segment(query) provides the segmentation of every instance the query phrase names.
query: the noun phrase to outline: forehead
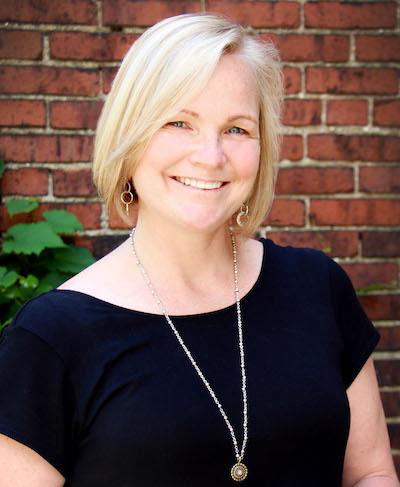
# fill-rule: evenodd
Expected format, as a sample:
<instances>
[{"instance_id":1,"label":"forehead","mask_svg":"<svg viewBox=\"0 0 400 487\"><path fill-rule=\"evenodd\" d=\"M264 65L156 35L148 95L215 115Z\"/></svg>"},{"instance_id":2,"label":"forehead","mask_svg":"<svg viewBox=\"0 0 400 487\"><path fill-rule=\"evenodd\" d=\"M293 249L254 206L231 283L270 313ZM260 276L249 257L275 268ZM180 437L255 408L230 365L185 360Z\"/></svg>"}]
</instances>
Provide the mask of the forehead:
<instances>
[{"instance_id":1,"label":"forehead","mask_svg":"<svg viewBox=\"0 0 400 487\"><path fill-rule=\"evenodd\" d=\"M229 110L230 106L235 110L240 107L246 110L254 113L258 113L259 105L259 97L256 83L254 75L247 62L241 54L227 54L222 57L208 82L201 92L192 98L186 108L190 108L196 111L196 108L202 107L205 108L209 105L211 109L223 108Z\"/></svg>"}]
</instances>

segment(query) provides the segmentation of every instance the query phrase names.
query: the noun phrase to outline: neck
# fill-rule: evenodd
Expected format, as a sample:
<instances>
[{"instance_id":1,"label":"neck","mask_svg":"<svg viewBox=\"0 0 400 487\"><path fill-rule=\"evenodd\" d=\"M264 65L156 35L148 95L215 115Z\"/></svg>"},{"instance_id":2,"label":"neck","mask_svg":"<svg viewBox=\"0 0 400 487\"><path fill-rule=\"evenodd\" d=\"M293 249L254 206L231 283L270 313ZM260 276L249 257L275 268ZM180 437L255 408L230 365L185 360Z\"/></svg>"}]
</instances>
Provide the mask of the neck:
<instances>
[{"instance_id":1,"label":"neck","mask_svg":"<svg viewBox=\"0 0 400 487\"><path fill-rule=\"evenodd\" d=\"M171 227L168 223L160 221L156 222L144 218L139 214L134 237L136 250L139 258L145 268L153 278L162 281L168 281L174 287L184 286L195 291L207 291L209 283L227 280L231 281L233 260L231 239L228 226L219 229L213 232L201 232L189 231L185 228L179 227ZM236 237L238 250L239 250L241 238Z\"/></svg>"}]
</instances>

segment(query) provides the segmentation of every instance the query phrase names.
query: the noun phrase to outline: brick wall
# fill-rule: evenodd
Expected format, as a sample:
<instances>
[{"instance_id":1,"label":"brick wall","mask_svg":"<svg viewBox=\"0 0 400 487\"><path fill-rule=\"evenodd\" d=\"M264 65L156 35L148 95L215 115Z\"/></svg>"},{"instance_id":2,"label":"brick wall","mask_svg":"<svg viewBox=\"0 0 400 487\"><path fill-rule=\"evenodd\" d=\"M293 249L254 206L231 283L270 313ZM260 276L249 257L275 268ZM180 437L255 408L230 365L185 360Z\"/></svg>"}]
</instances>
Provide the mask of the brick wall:
<instances>
[{"instance_id":1,"label":"brick wall","mask_svg":"<svg viewBox=\"0 0 400 487\"><path fill-rule=\"evenodd\" d=\"M0 3L0 155L8 164L2 183L3 199L17 195L36 195L43 201L35 216L50 207L68 208L78 215L86 229L77 240L100 256L126 236L126 229L115 215L108 218L91 182L90 164L96 120L119 62L126 51L144 28L165 17L181 13L205 10L223 13L254 28L264 38L272 38L280 49L284 67L287 97L283 116L285 132L276 202L262 232L279 243L320 248L337 258L352 278L367 312L383 335L375 358L395 459L400 469L400 290L399 285L400 229L400 143L399 139L400 105L398 72L400 56L398 9L395 1L291 1L285 2L218 0L188 1L124 0L9 0ZM3 210L1 228L6 228L10 223Z\"/></svg>"}]
</instances>

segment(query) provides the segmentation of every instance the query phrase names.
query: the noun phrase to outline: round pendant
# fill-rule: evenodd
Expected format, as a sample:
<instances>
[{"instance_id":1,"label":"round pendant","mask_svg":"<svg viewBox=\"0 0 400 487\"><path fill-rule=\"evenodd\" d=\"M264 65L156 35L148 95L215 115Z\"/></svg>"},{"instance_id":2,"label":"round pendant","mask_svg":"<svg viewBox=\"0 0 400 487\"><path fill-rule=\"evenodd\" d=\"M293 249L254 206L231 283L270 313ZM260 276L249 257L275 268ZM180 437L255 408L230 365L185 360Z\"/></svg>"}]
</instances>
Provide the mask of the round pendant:
<instances>
[{"instance_id":1,"label":"round pendant","mask_svg":"<svg viewBox=\"0 0 400 487\"><path fill-rule=\"evenodd\" d=\"M248 471L247 467L242 463L239 462L234 465L231 469L231 475L234 481L241 481L245 479L247 477Z\"/></svg>"}]
</instances>

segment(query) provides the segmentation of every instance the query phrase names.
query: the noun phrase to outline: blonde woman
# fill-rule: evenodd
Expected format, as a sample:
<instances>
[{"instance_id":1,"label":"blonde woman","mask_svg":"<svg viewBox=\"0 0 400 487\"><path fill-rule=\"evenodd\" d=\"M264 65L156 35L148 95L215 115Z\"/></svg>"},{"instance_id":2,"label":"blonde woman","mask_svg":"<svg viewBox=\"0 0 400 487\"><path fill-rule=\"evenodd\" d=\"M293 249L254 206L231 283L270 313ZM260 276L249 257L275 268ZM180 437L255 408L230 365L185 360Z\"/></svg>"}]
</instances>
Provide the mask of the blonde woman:
<instances>
[{"instance_id":1,"label":"blonde woman","mask_svg":"<svg viewBox=\"0 0 400 487\"><path fill-rule=\"evenodd\" d=\"M109 209L116 208L128 219L137 215L133 232L121 246L60 287L26 303L7 331L0 349L0 486L141 487L222 487L241 483L254 487L349 487L398 486L371 356L380 336L361 308L348 277L334 261L317 250L278 246L269 239L255 239L254 233L272 204L279 149L279 113L282 95L281 74L274 46L257 41L237 25L214 15L184 15L164 20L144 33L127 54L113 84L98 125L94 162L94 180Z\"/></svg>"}]
</instances>

